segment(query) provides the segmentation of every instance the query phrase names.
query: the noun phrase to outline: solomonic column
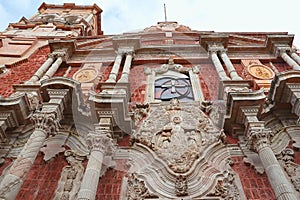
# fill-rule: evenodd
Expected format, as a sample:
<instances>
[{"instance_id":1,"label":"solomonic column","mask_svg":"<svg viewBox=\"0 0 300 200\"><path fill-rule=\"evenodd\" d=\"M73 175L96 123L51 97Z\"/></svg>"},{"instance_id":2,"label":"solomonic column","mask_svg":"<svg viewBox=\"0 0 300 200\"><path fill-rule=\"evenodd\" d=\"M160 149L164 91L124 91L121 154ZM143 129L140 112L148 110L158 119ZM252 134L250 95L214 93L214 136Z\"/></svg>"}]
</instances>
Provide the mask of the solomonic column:
<instances>
[{"instance_id":1,"label":"solomonic column","mask_svg":"<svg viewBox=\"0 0 300 200\"><path fill-rule=\"evenodd\" d=\"M271 148L270 143L270 138L273 133L269 130L262 127L251 127L248 135L250 144L253 150L257 152L259 156L269 179L277 200L297 200L295 192L291 184L287 179Z\"/></svg>"},{"instance_id":2,"label":"solomonic column","mask_svg":"<svg viewBox=\"0 0 300 200\"><path fill-rule=\"evenodd\" d=\"M15 198L19 191L27 174L35 160L38 153L43 145L45 140L48 136L48 135L57 133L59 125L57 118L56 113L53 112L49 113L38 112L38 113L33 114L32 119L35 123L35 127L34 131L30 137L17 158L7 173L4 177L0 185L0 197L6 199L15 199Z\"/></svg>"},{"instance_id":3,"label":"solomonic column","mask_svg":"<svg viewBox=\"0 0 300 200\"><path fill-rule=\"evenodd\" d=\"M113 150L113 144L111 136L109 131L107 130L100 130L98 131L89 133L87 137L87 141L88 145L90 148L90 155L88 163L85 172L78 195L77 199L80 200L94 200L96 196L97 189L100 176L101 169L103 161L103 159L107 152L112 152Z\"/></svg>"}]
</instances>

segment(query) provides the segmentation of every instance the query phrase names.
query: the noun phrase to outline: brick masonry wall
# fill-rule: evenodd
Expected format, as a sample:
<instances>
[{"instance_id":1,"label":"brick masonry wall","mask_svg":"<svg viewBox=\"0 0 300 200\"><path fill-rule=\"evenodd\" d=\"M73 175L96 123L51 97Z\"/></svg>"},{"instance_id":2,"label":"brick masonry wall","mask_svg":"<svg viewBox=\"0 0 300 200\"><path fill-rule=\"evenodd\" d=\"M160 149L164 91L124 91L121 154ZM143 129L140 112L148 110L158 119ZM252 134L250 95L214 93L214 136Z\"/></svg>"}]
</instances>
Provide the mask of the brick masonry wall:
<instances>
[{"instance_id":1,"label":"brick masonry wall","mask_svg":"<svg viewBox=\"0 0 300 200\"><path fill-rule=\"evenodd\" d=\"M231 157L234 162L234 163L232 167L234 171L238 174L241 181L247 199L250 200L276 200L275 197L274 193L271 187L270 183L266 174L261 175L256 173L255 169L254 169L250 166L245 164L243 160L243 157Z\"/></svg>"},{"instance_id":2,"label":"brick masonry wall","mask_svg":"<svg viewBox=\"0 0 300 200\"><path fill-rule=\"evenodd\" d=\"M122 181L123 177L127 174L126 164L127 160L117 160L116 163L116 167L113 169L108 169L104 175L100 178L99 182L96 196L96 200L119 200L120 198L120 194L122 185Z\"/></svg>"},{"instance_id":3,"label":"brick masonry wall","mask_svg":"<svg viewBox=\"0 0 300 200\"><path fill-rule=\"evenodd\" d=\"M9 96L14 92L13 85L16 84L20 84L30 79L31 77L37 70L46 60L50 51L49 47L48 46L40 49L26 60L26 61L17 64L10 67L8 72L2 76L0 76L0 95L4 97L8 97Z\"/></svg>"},{"instance_id":4,"label":"brick masonry wall","mask_svg":"<svg viewBox=\"0 0 300 200\"><path fill-rule=\"evenodd\" d=\"M219 78L215 69L215 68L212 63L210 64L201 64L200 69L200 73L199 75L202 88L204 94L206 98L211 98L206 100L217 100L218 98L219 82Z\"/></svg>"},{"instance_id":5,"label":"brick masonry wall","mask_svg":"<svg viewBox=\"0 0 300 200\"><path fill-rule=\"evenodd\" d=\"M34 163L26 177L22 186L16 198L16 200L44 200L49 200L54 197L58 182L60 178L63 167L67 165L67 163L63 154L59 154L56 158L47 162L44 161L42 153L40 152L37 157Z\"/></svg>"}]
</instances>

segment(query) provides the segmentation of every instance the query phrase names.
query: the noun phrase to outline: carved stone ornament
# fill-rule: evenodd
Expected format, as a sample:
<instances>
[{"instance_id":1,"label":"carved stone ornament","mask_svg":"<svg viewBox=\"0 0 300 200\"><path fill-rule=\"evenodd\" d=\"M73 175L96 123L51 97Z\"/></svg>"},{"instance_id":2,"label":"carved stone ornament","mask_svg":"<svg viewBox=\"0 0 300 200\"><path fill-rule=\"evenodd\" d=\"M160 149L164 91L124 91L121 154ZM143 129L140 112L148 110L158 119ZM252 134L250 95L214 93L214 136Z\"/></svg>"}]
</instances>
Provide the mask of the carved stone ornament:
<instances>
[{"instance_id":1,"label":"carved stone ornament","mask_svg":"<svg viewBox=\"0 0 300 200\"><path fill-rule=\"evenodd\" d=\"M59 121L57 118L56 113L53 112L49 113L37 111L32 115L31 119L34 123L35 125L35 129L39 129L44 131L48 134L46 135L55 135L58 131L60 126Z\"/></svg>"},{"instance_id":2,"label":"carved stone ornament","mask_svg":"<svg viewBox=\"0 0 300 200\"><path fill-rule=\"evenodd\" d=\"M157 153L159 157L165 160L170 169L177 173L184 173L188 171L201 153L203 148L219 140L220 132L213 127L211 122L200 110L198 111L193 107L182 107L177 99L172 99L169 105L159 108L152 113L151 117L145 120L140 131L134 134L132 138L132 142L137 142L147 146Z\"/></svg>"},{"instance_id":3,"label":"carved stone ornament","mask_svg":"<svg viewBox=\"0 0 300 200\"><path fill-rule=\"evenodd\" d=\"M176 178L175 187L175 192L177 196L187 196L188 194L188 183L186 177L185 177L181 175L180 175Z\"/></svg>"},{"instance_id":4,"label":"carved stone ornament","mask_svg":"<svg viewBox=\"0 0 300 200\"><path fill-rule=\"evenodd\" d=\"M98 74L97 70L95 68L89 67L90 68L85 68L80 70L73 75L73 79L74 79L82 83L91 82L97 78Z\"/></svg>"},{"instance_id":5,"label":"carved stone ornament","mask_svg":"<svg viewBox=\"0 0 300 200\"><path fill-rule=\"evenodd\" d=\"M140 104L138 103L134 105L131 108L131 109L133 113L132 117L135 123L135 125L138 125L141 120L145 117L146 117L148 112L149 112L150 108L149 109L149 104Z\"/></svg>"},{"instance_id":6,"label":"carved stone ornament","mask_svg":"<svg viewBox=\"0 0 300 200\"><path fill-rule=\"evenodd\" d=\"M279 162L284 169L288 175L290 179L293 184L295 189L299 192L300 192L300 165L296 164L294 160L294 152L292 149L288 148L286 148L286 149L282 151L280 155L277 156L277 158Z\"/></svg>"},{"instance_id":7,"label":"carved stone ornament","mask_svg":"<svg viewBox=\"0 0 300 200\"><path fill-rule=\"evenodd\" d=\"M70 151L66 151L65 153L66 159L69 164L62 169L61 176L56 190L54 199L57 200L74 200L79 190L81 181L84 173L84 168L82 164L83 159L85 158L82 156L76 155L74 152Z\"/></svg>"},{"instance_id":8,"label":"carved stone ornament","mask_svg":"<svg viewBox=\"0 0 300 200\"><path fill-rule=\"evenodd\" d=\"M110 153L112 153L115 149L114 145L113 144L113 139L112 139L109 131L105 130L98 130L100 131L91 132L88 134L86 140L87 140L87 144L91 150L92 151L99 151L105 153L105 152L109 154Z\"/></svg>"},{"instance_id":9,"label":"carved stone ornament","mask_svg":"<svg viewBox=\"0 0 300 200\"><path fill-rule=\"evenodd\" d=\"M234 182L235 178L234 176L234 172L230 169L223 174L225 174L223 180L218 181L218 182L213 192L208 195L209 196L215 196L220 197L225 200L241 200L238 189Z\"/></svg>"},{"instance_id":10,"label":"carved stone ornament","mask_svg":"<svg viewBox=\"0 0 300 200\"><path fill-rule=\"evenodd\" d=\"M269 129L262 127L256 127L254 128L250 128L248 136L249 138L249 142L250 148L254 151L259 152L259 150L266 146L270 146L270 139L273 135L272 131Z\"/></svg>"},{"instance_id":11,"label":"carved stone ornament","mask_svg":"<svg viewBox=\"0 0 300 200\"><path fill-rule=\"evenodd\" d=\"M148 189L145 185L144 181L138 179L136 174L133 173L128 175L128 182L127 193L126 195L128 200L141 200L149 198L155 198L156 196L149 193Z\"/></svg>"},{"instance_id":12,"label":"carved stone ornament","mask_svg":"<svg viewBox=\"0 0 300 200\"><path fill-rule=\"evenodd\" d=\"M244 74L247 79L254 79L269 80L274 78L275 74L272 69L265 65L259 64L253 63L255 64L249 64L251 65L247 66L246 71L244 71Z\"/></svg>"}]
</instances>

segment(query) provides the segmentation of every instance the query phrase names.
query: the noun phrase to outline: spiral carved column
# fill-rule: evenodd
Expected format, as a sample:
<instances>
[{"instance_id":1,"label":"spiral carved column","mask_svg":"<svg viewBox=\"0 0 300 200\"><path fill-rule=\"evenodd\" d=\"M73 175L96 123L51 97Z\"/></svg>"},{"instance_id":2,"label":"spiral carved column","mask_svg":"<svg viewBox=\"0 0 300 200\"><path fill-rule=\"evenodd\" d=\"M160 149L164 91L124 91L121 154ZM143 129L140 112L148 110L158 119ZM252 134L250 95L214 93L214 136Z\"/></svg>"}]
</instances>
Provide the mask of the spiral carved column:
<instances>
[{"instance_id":1,"label":"spiral carved column","mask_svg":"<svg viewBox=\"0 0 300 200\"><path fill-rule=\"evenodd\" d=\"M19 191L27 174L35 160L37 155L44 143L44 142L48 135L56 133L58 129L59 125L57 118L55 113L36 113L32 115L32 119L35 123L35 129L17 158L7 173L4 177L0 185L0 197L6 199L15 199L15 198Z\"/></svg>"}]
</instances>

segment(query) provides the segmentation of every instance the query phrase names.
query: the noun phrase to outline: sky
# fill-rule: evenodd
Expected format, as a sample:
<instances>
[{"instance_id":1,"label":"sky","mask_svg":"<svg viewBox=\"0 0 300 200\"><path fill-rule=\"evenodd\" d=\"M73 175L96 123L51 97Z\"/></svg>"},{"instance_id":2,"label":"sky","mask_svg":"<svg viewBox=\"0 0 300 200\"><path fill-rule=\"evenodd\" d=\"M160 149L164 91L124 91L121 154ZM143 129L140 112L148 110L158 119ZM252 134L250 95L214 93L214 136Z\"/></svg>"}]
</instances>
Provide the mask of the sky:
<instances>
[{"instance_id":1,"label":"sky","mask_svg":"<svg viewBox=\"0 0 300 200\"><path fill-rule=\"evenodd\" d=\"M59 4L71 2L81 5L92 5L95 3L103 10L102 17L102 29L105 34L118 34L143 29L155 25L159 22L165 20L164 9L164 4L166 4L167 18L168 21L176 21L180 24L186 25L195 30L223 32L272 32L283 31L295 35L294 44L300 49L300 28L298 18L300 18L299 5L299 0L288 0L284 1L280 0L221 0L104 0L100 1L84 0L26 0L0 0L0 31L3 31L7 26L9 22L16 22L23 16L28 18L37 13L37 8L44 2L51 4Z\"/></svg>"}]
</instances>

